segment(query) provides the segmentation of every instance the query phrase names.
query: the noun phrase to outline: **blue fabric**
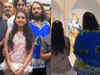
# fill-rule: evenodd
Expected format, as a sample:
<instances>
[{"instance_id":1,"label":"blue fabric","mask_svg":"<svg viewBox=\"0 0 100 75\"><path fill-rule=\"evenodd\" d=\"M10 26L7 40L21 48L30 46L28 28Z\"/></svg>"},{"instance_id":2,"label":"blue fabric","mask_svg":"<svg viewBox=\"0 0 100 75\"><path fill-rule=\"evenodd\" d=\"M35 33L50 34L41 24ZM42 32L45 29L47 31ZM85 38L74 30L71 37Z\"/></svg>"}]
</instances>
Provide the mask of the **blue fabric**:
<instances>
[{"instance_id":1,"label":"blue fabric","mask_svg":"<svg viewBox=\"0 0 100 75\"><path fill-rule=\"evenodd\" d=\"M50 27L48 23L44 22L42 24L42 28L41 29L35 25L34 21L33 23L30 23L30 28L31 26L32 31L34 34L35 39L36 41L41 37L46 37L50 32ZM34 48L33 53L33 57L37 59L41 58L40 57L40 50L42 45L41 42L37 42L37 43ZM40 41L40 40L39 39L39 41Z\"/></svg>"},{"instance_id":2,"label":"blue fabric","mask_svg":"<svg viewBox=\"0 0 100 75\"><path fill-rule=\"evenodd\" d=\"M41 45L40 44L36 44L38 45L35 45L33 53L33 57L37 59L41 58L40 57L40 49Z\"/></svg>"},{"instance_id":3,"label":"blue fabric","mask_svg":"<svg viewBox=\"0 0 100 75\"><path fill-rule=\"evenodd\" d=\"M88 64L93 67L100 67L100 32L82 32L84 33L80 33L76 39L74 47L74 50L75 48L74 52L78 57L80 59L85 63Z\"/></svg>"},{"instance_id":4,"label":"blue fabric","mask_svg":"<svg viewBox=\"0 0 100 75\"><path fill-rule=\"evenodd\" d=\"M50 27L49 24L45 24L41 29L39 28L34 24L30 24L31 29L32 27L32 32L34 33L35 39L39 37L40 36L44 37L48 35L50 31Z\"/></svg>"}]
</instances>

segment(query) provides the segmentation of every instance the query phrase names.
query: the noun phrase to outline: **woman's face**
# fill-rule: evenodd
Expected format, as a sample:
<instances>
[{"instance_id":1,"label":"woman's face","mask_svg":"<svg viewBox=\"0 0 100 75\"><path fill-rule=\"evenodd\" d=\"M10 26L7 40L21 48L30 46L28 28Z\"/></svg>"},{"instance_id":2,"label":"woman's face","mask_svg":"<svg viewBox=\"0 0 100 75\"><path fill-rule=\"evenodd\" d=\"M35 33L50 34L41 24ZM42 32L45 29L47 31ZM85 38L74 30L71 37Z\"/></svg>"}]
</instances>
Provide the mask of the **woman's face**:
<instances>
[{"instance_id":1,"label":"woman's face","mask_svg":"<svg viewBox=\"0 0 100 75\"><path fill-rule=\"evenodd\" d=\"M16 15L15 23L19 26L17 27L22 27L27 23L26 18L24 13L20 12Z\"/></svg>"}]
</instances>

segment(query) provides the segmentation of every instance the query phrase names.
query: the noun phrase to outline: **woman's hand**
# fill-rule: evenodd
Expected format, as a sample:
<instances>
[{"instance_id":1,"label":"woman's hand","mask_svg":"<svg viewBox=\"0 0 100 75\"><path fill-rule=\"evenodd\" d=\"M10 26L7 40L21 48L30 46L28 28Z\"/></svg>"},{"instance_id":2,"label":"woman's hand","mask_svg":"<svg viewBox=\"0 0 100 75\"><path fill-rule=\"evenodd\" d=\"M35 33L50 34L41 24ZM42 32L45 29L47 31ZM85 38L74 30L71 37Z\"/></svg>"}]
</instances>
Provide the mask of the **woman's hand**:
<instances>
[{"instance_id":1,"label":"woman's hand","mask_svg":"<svg viewBox=\"0 0 100 75\"><path fill-rule=\"evenodd\" d=\"M15 73L15 75L21 75L23 71L23 69L18 69Z\"/></svg>"},{"instance_id":2,"label":"woman's hand","mask_svg":"<svg viewBox=\"0 0 100 75\"><path fill-rule=\"evenodd\" d=\"M10 69L14 74L16 71L13 66L10 66Z\"/></svg>"}]
</instances>

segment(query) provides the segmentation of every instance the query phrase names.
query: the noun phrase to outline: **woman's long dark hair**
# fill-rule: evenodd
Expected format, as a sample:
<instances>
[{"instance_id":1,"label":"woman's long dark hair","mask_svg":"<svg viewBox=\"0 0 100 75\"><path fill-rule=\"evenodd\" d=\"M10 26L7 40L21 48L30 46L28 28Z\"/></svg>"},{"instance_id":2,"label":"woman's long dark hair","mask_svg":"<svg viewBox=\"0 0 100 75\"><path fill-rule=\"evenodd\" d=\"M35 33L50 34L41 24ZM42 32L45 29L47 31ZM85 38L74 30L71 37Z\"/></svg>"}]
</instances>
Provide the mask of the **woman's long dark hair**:
<instances>
[{"instance_id":1,"label":"woman's long dark hair","mask_svg":"<svg viewBox=\"0 0 100 75\"><path fill-rule=\"evenodd\" d=\"M57 20L53 22L51 32L51 46L54 53L63 52L63 51L65 47L64 33L63 26L62 22L58 20Z\"/></svg>"},{"instance_id":2,"label":"woman's long dark hair","mask_svg":"<svg viewBox=\"0 0 100 75\"><path fill-rule=\"evenodd\" d=\"M18 30L18 26L15 21L16 19L17 14L21 12L22 13L25 15L27 23L24 25L23 30L23 35L25 36L26 40L26 50L29 51L32 47L32 43L34 42L34 38L30 27L29 26L29 25L26 13L22 10L18 10L16 13L13 27L11 33L9 34L8 45L9 48L13 48L14 42L13 44L13 40L12 42L13 38Z\"/></svg>"},{"instance_id":3,"label":"woman's long dark hair","mask_svg":"<svg viewBox=\"0 0 100 75\"><path fill-rule=\"evenodd\" d=\"M91 30L89 31L93 30L97 30L99 26L99 25L96 19L95 15L90 12L85 12L85 14L83 16L83 30Z\"/></svg>"}]
</instances>

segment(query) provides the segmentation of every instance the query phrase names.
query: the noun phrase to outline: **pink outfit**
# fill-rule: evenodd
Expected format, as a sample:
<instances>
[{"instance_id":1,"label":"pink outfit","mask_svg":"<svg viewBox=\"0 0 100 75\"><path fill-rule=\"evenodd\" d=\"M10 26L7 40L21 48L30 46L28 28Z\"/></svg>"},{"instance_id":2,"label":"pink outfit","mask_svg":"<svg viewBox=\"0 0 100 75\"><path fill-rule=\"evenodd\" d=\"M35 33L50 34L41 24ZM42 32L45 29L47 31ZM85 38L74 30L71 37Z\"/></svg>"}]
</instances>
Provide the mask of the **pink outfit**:
<instances>
[{"instance_id":1,"label":"pink outfit","mask_svg":"<svg viewBox=\"0 0 100 75\"><path fill-rule=\"evenodd\" d=\"M25 49L25 45L26 43L25 38L21 32L17 32L19 33L16 33L13 39L14 45L13 50L11 50L9 54L11 58L11 61L15 63L22 63L23 64L27 55L27 53Z\"/></svg>"},{"instance_id":2,"label":"pink outfit","mask_svg":"<svg viewBox=\"0 0 100 75\"><path fill-rule=\"evenodd\" d=\"M24 64L24 62L27 56L27 52L25 48L26 47L26 43L25 38L22 32L17 32L13 38L13 44L14 42L13 50L10 50L9 54L11 59L11 62L15 63L18 64L16 63L20 64ZM5 73L5 75L15 75L10 71L8 69ZM24 73L24 72L19 75L28 75L28 73Z\"/></svg>"}]
</instances>

